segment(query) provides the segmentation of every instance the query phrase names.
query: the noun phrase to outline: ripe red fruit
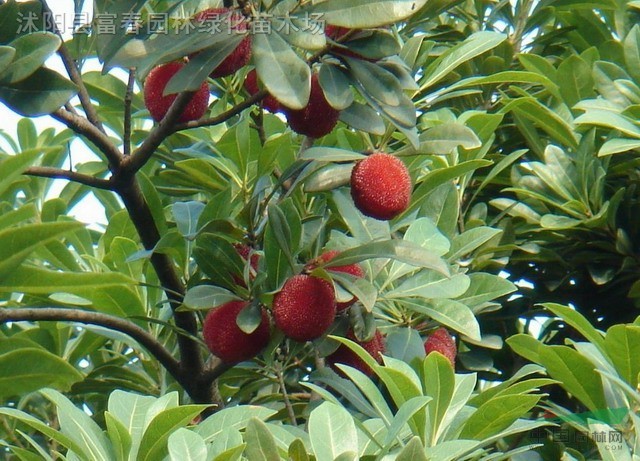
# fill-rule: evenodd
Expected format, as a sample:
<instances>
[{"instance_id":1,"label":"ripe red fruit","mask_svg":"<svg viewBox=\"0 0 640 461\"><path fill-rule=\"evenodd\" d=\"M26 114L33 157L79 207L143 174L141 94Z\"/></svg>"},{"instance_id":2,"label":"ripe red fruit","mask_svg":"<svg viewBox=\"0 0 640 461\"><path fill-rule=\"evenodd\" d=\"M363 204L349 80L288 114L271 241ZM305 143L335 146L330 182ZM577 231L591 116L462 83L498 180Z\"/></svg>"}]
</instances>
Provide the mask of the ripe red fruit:
<instances>
[{"instance_id":1,"label":"ripe red fruit","mask_svg":"<svg viewBox=\"0 0 640 461\"><path fill-rule=\"evenodd\" d=\"M455 341L444 327L439 328L428 337L424 344L425 351L427 355L432 352L436 351L448 358L452 365L455 366L455 359L457 352Z\"/></svg>"},{"instance_id":2,"label":"ripe red fruit","mask_svg":"<svg viewBox=\"0 0 640 461\"><path fill-rule=\"evenodd\" d=\"M334 366L338 363L344 364L355 368L369 376L372 376L374 372L366 363L345 345L341 345L337 350L326 359L330 366L340 373L341 371ZM382 355L385 351L385 347L384 336L377 330L371 340L363 342L357 340L352 330L347 333L347 338L357 343L365 349L378 363L382 363Z\"/></svg>"},{"instance_id":3,"label":"ripe red fruit","mask_svg":"<svg viewBox=\"0 0 640 461\"><path fill-rule=\"evenodd\" d=\"M345 273L352 275L356 277L363 278L365 274L361 266L355 263L347 265L331 267L325 268L330 271ZM327 263L339 254L340 252L336 250L331 250L324 253L317 258L317 261L321 264ZM338 312L345 310L357 301L357 297L354 296L351 300L344 302L337 302L337 308Z\"/></svg>"},{"instance_id":4,"label":"ripe red fruit","mask_svg":"<svg viewBox=\"0 0 640 461\"><path fill-rule=\"evenodd\" d=\"M244 83L244 87L248 93L252 96L256 94L261 91L256 70L255 69L250 71L247 75ZM261 102L261 106L266 110L272 113L276 113L281 109L279 101L274 97L269 94L263 98Z\"/></svg>"},{"instance_id":5,"label":"ripe red fruit","mask_svg":"<svg viewBox=\"0 0 640 461\"><path fill-rule=\"evenodd\" d=\"M151 70L144 83L144 98L145 104L155 122L160 122L164 117L177 96L177 94L163 96L164 90L171 79L184 65L184 63L176 61L159 66ZM207 112L209 97L209 90L205 81L201 86L184 110L178 120L183 123L200 119Z\"/></svg>"},{"instance_id":6,"label":"ripe red fruit","mask_svg":"<svg viewBox=\"0 0 640 461\"><path fill-rule=\"evenodd\" d=\"M384 153L375 153L356 163L351 176L351 193L355 206L365 215L380 220L390 220L402 213L409 205L412 189L411 179L408 170L402 161L392 155Z\"/></svg>"},{"instance_id":7,"label":"ripe red fruit","mask_svg":"<svg viewBox=\"0 0 640 461\"><path fill-rule=\"evenodd\" d=\"M261 310L262 320L258 328L248 335L238 327L236 320L241 310L249 304L243 301L231 301L211 310L206 317L203 324L203 334L205 342L211 352L225 363L232 364L247 360L255 356L268 344L270 337L270 327L268 315L264 309Z\"/></svg>"},{"instance_id":8,"label":"ripe red fruit","mask_svg":"<svg viewBox=\"0 0 640 461\"><path fill-rule=\"evenodd\" d=\"M335 319L336 311L335 291L331 283L323 279L307 275L296 275L285 282L280 292L275 295L272 310L276 326L289 338L303 342L318 338L324 334Z\"/></svg>"},{"instance_id":9,"label":"ripe red fruit","mask_svg":"<svg viewBox=\"0 0 640 461\"><path fill-rule=\"evenodd\" d=\"M283 107L288 122L292 130L300 134L308 136L312 138L320 138L330 133L337 124L339 118L340 112L332 107L325 97L319 82L317 74L313 74L311 78L311 88L310 97L307 106L302 109L292 109Z\"/></svg>"},{"instance_id":10,"label":"ripe red fruit","mask_svg":"<svg viewBox=\"0 0 640 461\"><path fill-rule=\"evenodd\" d=\"M221 33L242 33L248 30L248 24L244 17L240 12L232 10L228 8L220 7L222 8L210 8L202 11L193 16L193 21L197 23L212 22L221 30ZM247 35L229 55L211 72L210 77L215 78L227 76L236 72L243 67L249 62L251 55L251 36Z\"/></svg>"},{"instance_id":11,"label":"ripe red fruit","mask_svg":"<svg viewBox=\"0 0 640 461\"><path fill-rule=\"evenodd\" d=\"M338 40L352 30L352 29L340 26L330 25L332 24L327 24L324 30L327 37L333 40Z\"/></svg>"}]
</instances>

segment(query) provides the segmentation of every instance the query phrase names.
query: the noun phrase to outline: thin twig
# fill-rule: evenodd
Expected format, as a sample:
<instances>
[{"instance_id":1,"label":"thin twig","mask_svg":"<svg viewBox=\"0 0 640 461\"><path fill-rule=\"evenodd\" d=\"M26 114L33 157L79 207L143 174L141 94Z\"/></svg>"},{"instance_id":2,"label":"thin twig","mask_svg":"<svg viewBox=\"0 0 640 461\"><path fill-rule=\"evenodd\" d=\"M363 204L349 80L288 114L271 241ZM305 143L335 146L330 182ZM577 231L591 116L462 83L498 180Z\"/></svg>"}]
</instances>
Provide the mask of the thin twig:
<instances>
[{"instance_id":1,"label":"thin twig","mask_svg":"<svg viewBox=\"0 0 640 461\"><path fill-rule=\"evenodd\" d=\"M284 375L282 370L279 366L275 371L283 397L284 403L287 410L290 421L293 426L297 426L297 421L294 410L292 405L286 388L286 384L284 380Z\"/></svg>"},{"instance_id":2,"label":"thin twig","mask_svg":"<svg viewBox=\"0 0 640 461\"><path fill-rule=\"evenodd\" d=\"M83 80L79 69L75 61L64 43L61 32L54 21L52 19L51 31L59 36L63 41L58 51L58 53L72 82L78 87L78 97L89 122L106 135L106 132L99 118ZM53 14L46 0L41 0L43 12L53 19Z\"/></svg>"},{"instance_id":3,"label":"thin twig","mask_svg":"<svg viewBox=\"0 0 640 461\"><path fill-rule=\"evenodd\" d=\"M230 109L214 117L180 124L175 126L175 132L201 127L214 126L225 122L237 115L247 108L258 102L267 96L268 92L265 89L246 99Z\"/></svg>"},{"instance_id":4,"label":"thin twig","mask_svg":"<svg viewBox=\"0 0 640 461\"><path fill-rule=\"evenodd\" d=\"M136 71L134 67L129 70L129 75L126 93L124 100L124 125L123 129L124 133L123 140L123 150L124 156L129 156L131 152L132 115L132 108L133 92L134 88Z\"/></svg>"},{"instance_id":5,"label":"thin twig","mask_svg":"<svg viewBox=\"0 0 640 461\"><path fill-rule=\"evenodd\" d=\"M180 383L184 382L179 363L157 340L152 334L135 324L131 322L121 318L100 313L77 309L61 308L8 308L0 310L0 323L26 321L51 321L76 322L84 324L101 326L127 335L134 339L162 364L173 377Z\"/></svg>"},{"instance_id":6,"label":"thin twig","mask_svg":"<svg viewBox=\"0 0 640 461\"><path fill-rule=\"evenodd\" d=\"M31 167L24 171L24 175L39 177L57 179L64 179L92 187L104 190L114 190L113 182L109 180L95 177L72 171L49 167Z\"/></svg>"},{"instance_id":7,"label":"thin twig","mask_svg":"<svg viewBox=\"0 0 640 461\"><path fill-rule=\"evenodd\" d=\"M109 138L109 137L92 124L85 118L62 109L59 109L51 114L52 117L65 125L76 133L84 136L96 146L107 158L112 172L117 171L121 157L121 153Z\"/></svg>"}]
</instances>

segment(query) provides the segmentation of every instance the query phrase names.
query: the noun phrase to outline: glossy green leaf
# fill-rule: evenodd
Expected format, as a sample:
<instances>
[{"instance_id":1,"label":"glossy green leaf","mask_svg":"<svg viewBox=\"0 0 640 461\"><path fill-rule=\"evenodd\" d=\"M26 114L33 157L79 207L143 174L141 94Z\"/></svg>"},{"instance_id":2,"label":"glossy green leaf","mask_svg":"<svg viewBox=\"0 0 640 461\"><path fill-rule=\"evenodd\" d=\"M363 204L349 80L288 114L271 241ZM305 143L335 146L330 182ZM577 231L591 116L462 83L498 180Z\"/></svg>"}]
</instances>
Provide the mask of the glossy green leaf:
<instances>
[{"instance_id":1,"label":"glossy green leaf","mask_svg":"<svg viewBox=\"0 0 640 461\"><path fill-rule=\"evenodd\" d=\"M417 301L412 301L404 299L402 302L410 309L420 313L425 314L442 324L471 338L480 341L481 337L479 323L471 309L464 304L455 300L443 299L436 299L430 300L428 304Z\"/></svg>"},{"instance_id":2,"label":"glossy green leaf","mask_svg":"<svg viewBox=\"0 0 640 461\"><path fill-rule=\"evenodd\" d=\"M194 432L184 428L181 428L169 435L168 442L169 460L173 461L207 461L208 457L207 448L201 436Z\"/></svg>"},{"instance_id":3,"label":"glossy green leaf","mask_svg":"<svg viewBox=\"0 0 640 461\"><path fill-rule=\"evenodd\" d=\"M45 68L41 68L25 79L7 86L0 85L0 102L4 103L12 110L21 115L31 117L50 114L66 104L77 92L76 86L56 72Z\"/></svg>"},{"instance_id":4,"label":"glossy green leaf","mask_svg":"<svg viewBox=\"0 0 640 461\"><path fill-rule=\"evenodd\" d=\"M328 402L325 402L311 412L309 419L308 426L311 444L315 455L317 459L334 459L346 452L353 452L358 453L357 434L355 423L350 413L344 408Z\"/></svg>"},{"instance_id":5,"label":"glossy green leaf","mask_svg":"<svg viewBox=\"0 0 640 461\"><path fill-rule=\"evenodd\" d=\"M61 43L60 37L52 33L46 32L38 32L19 37L10 43L9 45L15 49L15 55L10 66L0 73L0 86L13 84L23 80L36 72L45 62L50 56L54 54L59 47Z\"/></svg>"},{"instance_id":6,"label":"glossy green leaf","mask_svg":"<svg viewBox=\"0 0 640 461\"><path fill-rule=\"evenodd\" d=\"M523 417L537 404L541 397L538 395L508 395L504 396L499 396L490 400L479 407L467 420L464 425L460 434L460 438L480 440L491 436L507 428L519 418Z\"/></svg>"},{"instance_id":7,"label":"glossy green leaf","mask_svg":"<svg viewBox=\"0 0 640 461\"><path fill-rule=\"evenodd\" d=\"M248 423L245 433L245 440L247 444L245 452L248 459L259 461L279 461L280 458L274 437L270 432L266 424L257 418L251 418Z\"/></svg>"},{"instance_id":8,"label":"glossy green leaf","mask_svg":"<svg viewBox=\"0 0 640 461\"><path fill-rule=\"evenodd\" d=\"M435 353L431 353L424 359L423 366L424 380L423 384L425 394L433 399L427 408L429 416L429 426L428 435L429 445L434 445L439 438L442 431L441 424L448 410L452 400L455 386L455 379L454 370L449 360L441 354Z\"/></svg>"},{"instance_id":9,"label":"glossy green leaf","mask_svg":"<svg viewBox=\"0 0 640 461\"><path fill-rule=\"evenodd\" d=\"M400 21L409 17L415 13L426 4L426 0L328 0L315 5L311 11L321 15L325 21L329 24L351 28L371 28Z\"/></svg>"},{"instance_id":10,"label":"glossy green leaf","mask_svg":"<svg viewBox=\"0 0 640 461\"><path fill-rule=\"evenodd\" d=\"M638 378L640 374L640 364L635 358L640 350L640 327L629 325L615 325L608 330L604 341L604 345L607 355L615 367L620 377L633 387L636 388L638 384Z\"/></svg>"},{"instance_id":11,"label":"glossy green leaf","mask_svg":"<svg viewBox=\"0 0 640 461\"><path fill-rule=\"evenodd\" d=\"M252 53L259 79L263 82L268 92L284 105L293 109L303 109L307 104L310 93L310 76L311 72L308 65L297 55L280 35L275 33L267 34L254 34L252 42Z\"/></svg>"},{"instance_id":12,"label":"glossy green leaf","mask_svg":"<svg viewBox=\"0 0 640 461\"><path fill-rule=\"evenodd\" d=\"M354 102L354 97L347 77L339 67L326 62L320 69L319 74L319 82L323 90L325 96L330 105L337 110L343 110L349 107Z\"/></svg>"}]
</instances>

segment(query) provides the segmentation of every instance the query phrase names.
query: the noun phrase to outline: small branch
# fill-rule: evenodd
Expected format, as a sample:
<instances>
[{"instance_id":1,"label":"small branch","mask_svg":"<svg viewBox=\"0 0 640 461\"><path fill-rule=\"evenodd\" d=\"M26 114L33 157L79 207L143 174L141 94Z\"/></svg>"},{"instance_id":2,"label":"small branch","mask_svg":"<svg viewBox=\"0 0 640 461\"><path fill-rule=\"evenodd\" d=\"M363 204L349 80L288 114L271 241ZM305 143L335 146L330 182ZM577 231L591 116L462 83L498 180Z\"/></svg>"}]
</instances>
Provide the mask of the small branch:
<instances>
[{"instance_id":1,"label":"small branch","mask_svg":"<svg viewBox=\"0 0 640 461\"><path fill-rule=\"evenodd\" d=\"M133 175L144 166L166 138L175 132L175 125L180 116L193 97L194 92L183 92L177 96L164 118L151 132L139 148L131 155L123 159L121 164L123 171L126 171L129 175Z\"/></svg>"},{"instance_id":2,"label":"small branch","mask_svg":"<svg viewBox=\"0 0 640 461\"><path fill-rule=\"evenodd\" d=\"M86 119L78 115L72 113L65 110L60 109L51 114L53 118L62 123L76 133L84 136L96 146L107 158L112 172L117 171L121 158L121 153L109 138L109 137L92 124Z\"/></svg>"},{"instance_id":3,"label":"small branch","mask_svg":"<svg viewBox=\"0 0 640 461\"><path fill-rule=\"evenodd\" d=\"M114 188L112 181L87 175L73 171L47 167L29 167L24 173L25 175L39 177L57 179L64 179L92 187L104 190L113 190Z\"/></svg>"},{"instance_id":4,"label":"small branch","mask_svg":"<svg viewBox=\"0 0 640 461\"><path fill-rule=\"evenodd\" d=\"M263 90L250 97L228 110L212 118L199 120L177 125L175 127L175 132L201 127L213 126L218 125L227 121L231 118L239 114L244 110L263 99L269 93L265 90Z\"/></svg>"},{"instance_id":5,"label":"small branch","mask_svg":"<svg viewBox=\"0 0 640 461\"><path fill-rule=\"evenodd\" d=\"M26 321L51 321L76 322L84 324L100 326L123 333L134 339L139 343L166 368L169 373L180 383L184 382L178 361L147 331L135 324L121 318L99 313L77 309L59 308L5 308L0 310L0 323Z\"/></svg>"},{"instance_id":6,"label":"small branch","mask_svg":"<svg viewBox=\"0 0 640 461\"><path fill-rule=\"evenodd\" d=\"M283 370L279 367L277 368L276 374L283 397L284 403L287 410L290 421L293 426L297 426L297 421L294 410L292 405L286 388L286 384L284 380Z\"/></svg>"},{"instance_id":7,"label":"small branch","mask_svg":"<svg viewBox=\"0 0 640 461\"><path fill-rule=\"evenodd\" d=\"M204 370L199 378L199 383L203 386L207 387L209 386L220 377L220 376L233 367L233 365L225 364L221 360L217 359L211 361L207 368Z\"/></svg>"},{"instance_id":8,"label":"small branch","mask_svg":"<svg viewBox=\"0 0 640 461\"><path fill-rule=\"evenodd\" d=\"M124 125L123 129L124 133L123 140L123 150L124 156L129 156L131 152L132 112L132 103L136 72L134 68L129 69L129 77L124 102Z\"/></svg>"},{"instance_id":9,"label":"small branch","mask_svg":"<svg viewBox=\"0 0 640 461\"><path fill-rule=\"evenodd\" d=\"M51 31L61 37L62 43L58 51L58 53L72 82L78 87L78 97L89 122L105 135L107 135L98 116L96 109L92 102L87 89L82 79L80 71L75 61L64 43L61 33L54 21L52 20L52 24ZM44 13L48 13L53 19L53 14L46 0L41 0Z\"/></svg>"}]
</instances>

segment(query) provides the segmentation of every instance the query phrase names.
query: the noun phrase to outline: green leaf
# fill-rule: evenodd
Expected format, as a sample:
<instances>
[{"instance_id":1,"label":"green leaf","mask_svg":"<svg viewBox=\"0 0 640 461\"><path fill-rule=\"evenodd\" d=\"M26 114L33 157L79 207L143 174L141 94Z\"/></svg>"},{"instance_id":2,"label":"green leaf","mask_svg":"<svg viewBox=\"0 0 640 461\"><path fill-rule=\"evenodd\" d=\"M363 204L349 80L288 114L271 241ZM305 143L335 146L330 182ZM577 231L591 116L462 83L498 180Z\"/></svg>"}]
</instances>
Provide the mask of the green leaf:
<instances>
[{"instance_id":1,"label":"green leaf","mask_svg":"<svg viewBox=\"0 0 640 461\"><path fill-rule=\"evenodd\" d=\"M239 406L226 408L210 416L203 421L196 427L195 431L203 437L206 443L210 443L222 434L226 430L230 428L241 430L245 428L248 422L252 417L256 417L264 421L278 412L275 410L259 406L249 405Z\"/></svg>"},{"instance_id":2,"label":"green leaf","mask_svg":"<svg viewBox=\"0 0 640 461\"><path fill-rule=\"evenodd\" d=\"M207 448L204 441L201 436L194 432L184 428L180 428L171 434L168 439L168 448L170 461L207 461L208 457Z\"/></svg>"},{"instance_id":3,"label":"green leaf","mask_svg":"<svg viewBox=\"0 0 640 461\"><path fill-rule=\"evenodd\" d=\"M0 397L5 398L24 395L45 387L53 387L63 390L67 390L75 383L84 379L83 375L63 359L43 349L29 348L17 349L4 354L0 355Z\"/></svg>"},{"instance_id":4,"label":"green leaf","mask_svg":"<svg viewBox=\"0 0 640 461\"><path fill-rule=\"evenodd\" d=\"M604 341L604 345L607 355L615 367L619 375L623 379L635 389L638 385L638 379L640 372L640 363L635 359L640 351L640 327L631 325L615 325L608 330Z\"/></svg>"},{"instance_id":5,"label":"green leaf","mask_svg":"<svg viewBox=\"0 0 640 461\"><path fill-rule=\"evenodd\" d=\"M83 452L83 447L75 442L75 440L56 430L32 416L22 411L10 408L0 408L0 415L13 418L31 427L46 436L49 440L57 442L62 446L82 456ZM93 461L85 455L82 459L86 461Z\"/></svg>"},{"instance_id":6,"label":"green leaf","mask_svg":"<svg viewBox=\"0 0 640 461\"><path fill-rule=\"evenodd\" d=\"M312 160L320 162L349 162L361 160L367 158L364 154L343 149L328 147L313 147L304 151L300 157L301 160Z\"/></svg>"},{"instance_id":7,"label":"green leaf","mask_svg":"<svg viewBox=\"0 0 640 461\"><path fill-rule=\"evenodd\" d=\"M78 446L82 447L81 451L75 454L92 461L111 461L113 454L107 437L98 425L83 411L78 408L69 400L63 395L52 389L46 389L41 391L45 398L55 404L58 410L58 419L62 433L75 441Z\"/></svg>"},{"instance_id":8,"label":"green leaf","mask_svg":"<svg viewBox=\"0 0 640 461\"><path fill-rule=\"evenodd\" d=\"M471 309L461 302L445 299L435 299L430 301L428 306L423 302L414 302L407 300L403 300L403 305L405 305L410 309L420 313L425 314L442 324L474 340L481 341L481 336L479 324Z\"/></svg>"},{"instance_id":9,"label":"green leaf","mask_svg":"<svg viewBox=\"0 0 640 461\"><path fill-rule=\"evenodd\" d=\"M502 232L502 230L483 226L480 226L469 230L455 237L452 242L452 247L450 251L449 259L453 261L467 255L489 241Z\"/></svg>"},{"instance_id":10,"label":"green leaf","mask_svg":"<svg viewBox=\"0 0 640 461\"><path fill-rule=\"evenodd\" d=\"M7 67L10 65L16 53L16 50L10 46L0 46L0 75L2 75Z\"/></svg>"},{"instance_id":11,"label":"green leaf","mask_svg":"<svg viewBox=\"0 0 640 461\"><path fill-rule=\"evenodd\" d=\"M421 442L419 437L414 436L405 446L400 452L396 458L396 461L429 461L425 453L425 450Z\"/></svg>"},{"instance_id":12,"label":"green leaf","mask_svg":"<svg viewBox=\"0 0 640 461\"><path fill-rule=\"evenodd\" d=\"M340 112L340 120L356 130L362 131L376 135L383 136L386 130L384 121L380 115L373 109L367 105L358 102L354 102L346 109Z\"/></svg>"},{"instance_id":13,"label":"green leaf","mask_svg":"<svg viewBox=\"0 0 640 461\"><path fill-rule=\"evenodd\" d=\"M45 62L50 56L54 54L61 44L61 39L57 35L47 32L38 32L29 34L19 37L10 43L9 45L15 49L15 56L10 66L0 73L0 86L9 85L21 81L35 73Z\"/></svg>"},{"instance_id":14,"label":"green leaf","mask_svg":"<svg viewBox=\"0 0 640 461\"><path fill-rule=\"evenodd\" d=\"M77 88L73 83L51 69L41 68L27 78L8 86L0 86L0 102L4 103L13 111L24 116L33 117L50 114L61 107L77 94Z\"/></svg>"},{"instance_id":15,"label":"green leaf","mask_svg":"<svg viewBox=\"0 0 640 461\"><path fill-rule=\"evenodd\" d=\"M420 149L421 153L425 154L446 155L458 147L466 149L473 149L481 147L482 143L473 130L459 123L445 123L429 128L420 135Z\"/></svg>"},{"instance_id":16,"label":"green leaf","mask_svg":"<svg viewBox=\"0 0 640 461\"><path fill-rule=\"evenodd\" d=\"M29 224L19 227L10 228L0 231L0 279L4 278L17 268L31 253L41 246L53 241L57 240L64 235L72 232L78 230L83 227L83 223L71 222L55 222L53 223L47 223Z\"/></svg>"},{"instance_id":17,"label":"green leaf","mask_svg":"<svg viewBox=\"0 0 640 461\"><path fill-rule=\"evenodd\" d=\"M185 405L162 411L153 418L144 432L139 446L137 461L154 461L163 458L167 453L167 442L169 437L173 431L188 424L195 417L208 407L208 405Z\"/></svg>"},{"instance_id":18,"label":"green leaf","mask_svg":"<svg viewBox=\"0 0 640 461\"><path fill-rule=\"evenodd\" d=\"M245 452L248 459L259 461L280 461L280 458L275 440L266 424L257 418L251 418L248 423L245 433L245 440L247 444Z\"/></svg>"},{"instance_id":19,"label":"green leaf","mask_svg":"<svg viewBox=\"0 0 640 461\"><path fill-rule=\"evenodd\" d=\"M409 298L413 297L426 298L455 298L466 292L470 284L470 280L468 276L464 274L456 274L450 277L446 277L433 271L421 271L407 279L396 288L384 294L384 298L389 299Z\"/></svg>"},{"instance_id":20,"label":"green leaf","mask_svg":"<svg viewBox=\"0 0 640 461\"><path fill-rule=\"evenodd\" d=\"M429 430L428 435L429 445L433 446L439 438L442 431L441 425L452 401L455 385L455 376L453 368L449 360L438 352L434 354L430 354L424 359L423 366L424 379L423 383L425 395L429 396L433 399L427 409L429 416Z\"/></svg>"},{"instance_id":21,"label":"green leaf","mask_svg":"<svg viewBox=\"0 0 640 461\"><path fill-rule=\"evenodd\" d=\"M346 452L353 452L358 453L358 436L354 420L350 413L344 408L328 402L325 402L311 412L308 423L308 427L310 439L316 459L321 459L332 460Z\"/></svg>"},{"instance_id":22,"label":"green leaf","mask_svg":"<svg viewBox=\"0 0 640 461\"><path fill-rule=\"evenodd\" d=\"M447 50L425 69L420 91L424 91L448 75L455 69L462 64L494 48L507 39L506 35L490 32L483 31L481 32L476 32L461 43Z\"/></svg>"},{"instance_id":23,"label":"green leaf","mask_svg":"<svg viewBox=\"0 0 640 461\"><path fill-rule=\"evenodd\" d=\"M539 352L539 349L544 345L542 343L528 334L516 334L506 339L507 344L511 347L512 350L526 359L536 363L541 363Z\"/></svg>"},{"instance_id":24,"label":"green leaf","mask_svg":"<svg viewBox=\"0 0 640 461\"><path fill-rule=\"evenodd\" d=\"M471 273L469 276L471 283L469 289L457 300L473 308L481 305L486 302L496 299L511 293L517 290L516 286L508 280L502 277L496 275L485 273Z\"/></svg>"},{"instance_id":25,"label":"green leaf","mask_svg":"<svg viewBox=\"0 0 640 461\"><path fill-rule=\"evenodd\" d=\"M442 259L435 256L429 251L411 242L399 240L386 240L388 241L373 242L362 245L358 247L343 251L329 262L326 266L327 268L352 264L360 262L368 259L381 258L389 258L418 267L431 269L447 276L449 275L449 267Z\"/></svg>"},{"instance_id":26,"label":"green leaf","mask_svg":"<svg viewBox=\"0 0 640 461\"><path fill-rule=\"evenodd\" d=\"M640 148L640 140L634 140L628 139L616 138L605 142L600 149L597 156L601 157L626 152Z\"/></svg>"},{"instance_id":27,"label":"green leaf","mask_svg":"<svg viewBox=\"0 0 640 461\"><path fill-rule=\"evenodd\" d=\"M591 361L572 348L564 346L544 346L538 348L540 362L547 370L550 377L561 382L561 386L592 411L602 410L608 407L604 394L602 379Z\"/></svg>"},{"instance_id":28,"label":"green leaf","mask_svg":"<svg viewBox=\"0 0 640 461\"><path fill-rule=\"evenodd\" d=\"M309 461L309 457L307 453L306 448L302 440L298 438L289 446L288 451L288 455L291 461Z\"/></svg>"},{"instance_id":29,"label":"green leaf","mask_svg":"<svg viewBox=\"0 0 640 461\"><path fill-rule=\"evenodd\" d=\"M385 354L404 361L410 363L416 358L423 359L425 355L423 341L418 332L412 328L395 328L386 335L385 342L386 350Z\"/></svg>"},{"instance_id":30,"label":"green leaf","mask_svg":"<svg viewBox=\"0 0 640 461\"><path fill-rule=\"evenodd\" d=\"M259 79L263 82L267 91L285 106L294 109L302 109L307 105L310 93L310 78L311 72L308 65L297 55L280 35L275 33L267 34L254 34L252 42L252 53Z\"/></svg>"},{"instance_id":31,"label":"green leaf","mask_svg":"<svg viewBox=\"0 0 640 461\"><path fill-rule=\"evenodd\" d=\"M432 401L432 398L428 396L419 396L410 399L401 406L395 416L389 428L384 440L383 444L386 449L383 452L388 450L400 432L408 422L415 414L423 409L426 405Z\"/></svg>"},{"instance_id":32,"label":"green leaf","mask_svg":"<svg viewBox=\"0 0 640 461\"><path fill-rule=\"evenodd\" d=\"M349 84L349 80L340 67L325 62L320 69L319 74L319 82L322 89L327 100L332 107L338 110L343 110L349 107L354 102L354 97Z\"/></svg>"},{"instance_id":33,"label":"green leaf","mask_svg":"<svg viewBox=\"0 0 640 461\"><path fill-rule=\"evenodd\" d=\"M589 341L597 347L601 352L606 353L605 341L602 332L596 330L586 318L579 312L567 306L553 303L545 303L541 305L543 307L562 319L566 323L584 336Z\"/></svg>"},{"instance_id":34,"label":"green leaf","mask_svg":"<svg viewBox=\"0 0 640 461\"><path fill-rule=\"evenodd\" d=\"M640 81L640 26L636 23L626 36L624 43L624 54L626 65L627 63L626 69L636 81Z\"/></svg>"},{"instance_id":35,"label":"green leaf","mask_svg":"<svg viewBox=\"0 0 640 461\"><path fill-rule=\"evenodd\" d=\"M184 306L191 309L209 309L228 302L241 299L240 297L228 290L221 287L210 285L198 285L188 290L183 301Z\"/></svg>"},{"instance_id":36,"label":"green leaf","mask_svg":"<svg viewBox=\"0 0 640 461\"><path fill-rule=\"evenodd\" d=\"M26 169L31 166L44 154L49 154L55 151L46 149L30 149L19 154L10 156L4 159L0 163L0 195L4 195L7 190L11 187L18 178L20 178Z\"/></svg>"},{"instance_id":37,"label":"green leaf","mask_svg":"<svg viewBox=\"0 0 640 461\"><path fill-rule=\"evenodd\" d=\"M577 56L573 55L562 61L558 67L557 80L563 97L568 106L572 107L580 101L593 95L594 91L594 82L591 71L591 66L584 60Z\"/></svg>"},{"instance_id":38,"label":"green leaf","mask_svg":"<svg viewBox=\"0 0 640 461\"><path fill-rule=\"evenodd\" d=\"M505 396L499 396L481 405L467 420L464 425L460 434L460 438L465 439L483 440L509 427L518 419L524 416L537 404L541 397L540 395L507 395Z\"/></svg>"},{"instance_id":39,"label":"green leaf","mask_svg":"<svg viewBox=\"0 0 640 461\"><path fill-rule=\"evenodd\" d=\"M118 420L110 412L105 412L105 422L108 434L112 447L115 452L116 461L127 461L132 444L131 434L127 430L123 423Z\"/></svg>"},{"instance_id":40,"label":"green leaf","mask_svg":"<svg viewBox=\"0 0 640 461\"><path fill-rule=\"evenodd\" d=\"M195 201L189 202L178 202L173 204L172 211L176 224L180 233L186 238L191 239L196 236L199 227L197 227L199 218L205 207L203 203Z\"/></svg>"},{"instance_id":41,"label":"green leaf","mask_svg":"<svg viewBox=\"0 0 640 461\"><path fill-rule=\"evenodd\" d=\"M427 3L427 0L328 0L317 4L311 9L311 13L320 15L327 24L351 28L372 28L400 21L411 16Z\"/></svg>"},{"instance_id":42,"label":"green leaf","mask_svg":"<svg viewBox=\"0 0 640 461\"><path fill-rule=\"evenodd\" d=\"M188 64L179 70L168 82L164 90L163 95L167 95L179 93L185 91L197 91L206 80L213 70L219 66L237 47L244 37L244 35L237 33L226 34L226 38L222 42L215 45L214 47L206 48L194 56L190 58Z\"/></svg>"}]
</instances>

